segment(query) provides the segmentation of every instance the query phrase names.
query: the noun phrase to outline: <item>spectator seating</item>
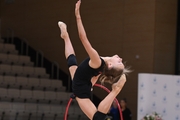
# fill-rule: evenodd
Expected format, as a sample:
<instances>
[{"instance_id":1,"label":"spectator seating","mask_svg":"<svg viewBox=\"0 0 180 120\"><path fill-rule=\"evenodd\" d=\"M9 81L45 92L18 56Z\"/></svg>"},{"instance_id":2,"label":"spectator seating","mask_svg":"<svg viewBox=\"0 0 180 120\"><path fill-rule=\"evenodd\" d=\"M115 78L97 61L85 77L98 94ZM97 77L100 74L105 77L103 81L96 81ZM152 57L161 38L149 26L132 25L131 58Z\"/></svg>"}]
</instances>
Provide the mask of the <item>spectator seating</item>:
<instances>
[{"instance_id":1,"label":"spectator seating","mask_svg":"<svg viewBox=\"0 0 180 120\"><path fill-rule=\"evenodd\" d=\"M66 87L63 85L61 80L55 79L49 79L50 75L46 73L46 69L41 67L34 67L34 63L31 61L29 56L18 55L19 52L15 49L15 45L11 44L4 43L4 39L0 39L0 120L40 120L38 119L45 120L63 120L66 106L70 97L71 93L66 92ZM74 100L72 105L70 106L68 116L68 120L88 120L87 118L81 110L75 100Z\"/></svg>"}]
</instances>

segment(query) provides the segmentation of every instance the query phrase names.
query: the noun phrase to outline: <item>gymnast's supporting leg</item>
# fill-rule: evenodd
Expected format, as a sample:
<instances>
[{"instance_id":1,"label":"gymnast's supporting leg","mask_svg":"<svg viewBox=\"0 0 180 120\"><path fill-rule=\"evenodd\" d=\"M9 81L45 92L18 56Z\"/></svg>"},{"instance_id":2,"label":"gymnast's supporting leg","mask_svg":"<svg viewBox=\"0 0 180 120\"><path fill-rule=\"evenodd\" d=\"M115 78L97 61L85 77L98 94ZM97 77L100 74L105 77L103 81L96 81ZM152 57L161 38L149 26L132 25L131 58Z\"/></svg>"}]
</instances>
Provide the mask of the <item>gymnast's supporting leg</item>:
<instances>
[{"instance_id":1,"label":"gymnast's supporting leg","mask_svg":"<svg viewBox=\"0 0 180 120\"><path fill-rule=\"evenodd\" d=\"M77 67L76 59L73 58L75 58L75 54L72 44L70 40L69 35L67 31L67 27L65 23L61 22L58 22L58 25L60 29L61 33L61 35L60 35L63 40L64 40L65 46L65 56L68 62L69 69L71 76L72 80L73 79L75 71L76 71Z\"/></svg>"}]
</instances>

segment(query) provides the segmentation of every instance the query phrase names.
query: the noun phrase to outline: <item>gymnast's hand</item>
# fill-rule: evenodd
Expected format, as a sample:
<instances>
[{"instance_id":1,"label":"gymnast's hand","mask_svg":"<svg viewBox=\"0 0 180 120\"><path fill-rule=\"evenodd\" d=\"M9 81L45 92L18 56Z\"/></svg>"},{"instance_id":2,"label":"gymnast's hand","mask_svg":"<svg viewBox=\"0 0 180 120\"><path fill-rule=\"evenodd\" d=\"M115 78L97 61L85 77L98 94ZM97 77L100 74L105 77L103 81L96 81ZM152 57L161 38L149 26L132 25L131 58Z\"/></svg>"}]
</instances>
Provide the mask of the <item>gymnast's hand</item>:
<instances>
[{"instance_id":1,"label":"gymnast's hand","mask_svg":"<svg viewBox=\"0 0 180 120\"><path fill-rule=\"evenodd\" d=\"M117 82L112 85L112 91L120 92L124 85L126 81L126 75L124 73Z\"/></svg>"},{"instance_id":2,"label":"gymnast's hand","mask_svg":"<svg viewBox=\"0 0 180 120\"><path fill-rule=\"evenodd\" d=\"M76 18L80 18L80 10L81 0L78 0L76 4L75 10L75 14Z\"/></svg>"}]
</instances>

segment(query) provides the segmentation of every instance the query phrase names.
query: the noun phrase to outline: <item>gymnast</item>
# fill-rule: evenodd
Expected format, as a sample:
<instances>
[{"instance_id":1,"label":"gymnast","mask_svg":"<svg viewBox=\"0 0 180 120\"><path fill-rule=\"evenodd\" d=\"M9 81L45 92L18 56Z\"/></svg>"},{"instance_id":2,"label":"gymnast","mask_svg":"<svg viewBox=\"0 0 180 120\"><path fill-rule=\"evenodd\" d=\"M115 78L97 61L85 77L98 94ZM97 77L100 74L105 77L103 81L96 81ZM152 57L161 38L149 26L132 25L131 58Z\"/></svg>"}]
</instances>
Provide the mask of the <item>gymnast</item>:
<instances>
[{"instance_id":1,"label":"gymnast","mask_svg":"<svg viewBox=\"0 0 180 120\"><path fill-rule=\"evenodd\" d=\"M77 63L75 53L68 34L66 24L60 21L58 24L59 27L61 32L60 37L64 40L65 46L65 57L66 57L70 73L72 80L72 86L73 92L78 103L82 111L86 114L89 119L94 120L105 120L108 118L107 114L110 108L112 103L123 87L126 81L126 77L125 75L129 70L125 68L124 64L122 62L122 58L121 58L117 55L115 55L111 57L105 57L99 56L98 52L92 47L86 35L82 22L79 9L80 9L81 0L80 2L80 0L76 3L75 12L75 13L77 24L78 29L79 37L89 57L84 60L78 67ZM96 107L92 102L91 99L91 91L92 87L97 81L98 79L102 84L106 82L112 84L112 91L102 100L97 108Z\"/></svg>"}]
</instances>

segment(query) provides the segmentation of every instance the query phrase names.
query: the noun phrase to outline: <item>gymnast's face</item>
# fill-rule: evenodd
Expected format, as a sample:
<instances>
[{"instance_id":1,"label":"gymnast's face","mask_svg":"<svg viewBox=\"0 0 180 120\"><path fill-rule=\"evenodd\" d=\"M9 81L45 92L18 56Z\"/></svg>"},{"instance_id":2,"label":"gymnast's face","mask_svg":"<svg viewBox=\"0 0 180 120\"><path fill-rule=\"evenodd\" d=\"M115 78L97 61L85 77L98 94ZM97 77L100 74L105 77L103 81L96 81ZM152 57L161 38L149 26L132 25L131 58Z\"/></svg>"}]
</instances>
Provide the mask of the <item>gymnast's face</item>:
<instances>
[{"instance_id":1,"label":"gymnast's face","mask_svg":"<svg viewBox=\"0 0 180 120\"><path fill-rule=\"evenodd\" d=\"M110 57L110 62L109 67L110 69L113 68L117 70L123 70L124 68L124 64L122 62L122 58L121 58L117 55L112 55L114 56Z\"/></svg>"}]
</instances>

